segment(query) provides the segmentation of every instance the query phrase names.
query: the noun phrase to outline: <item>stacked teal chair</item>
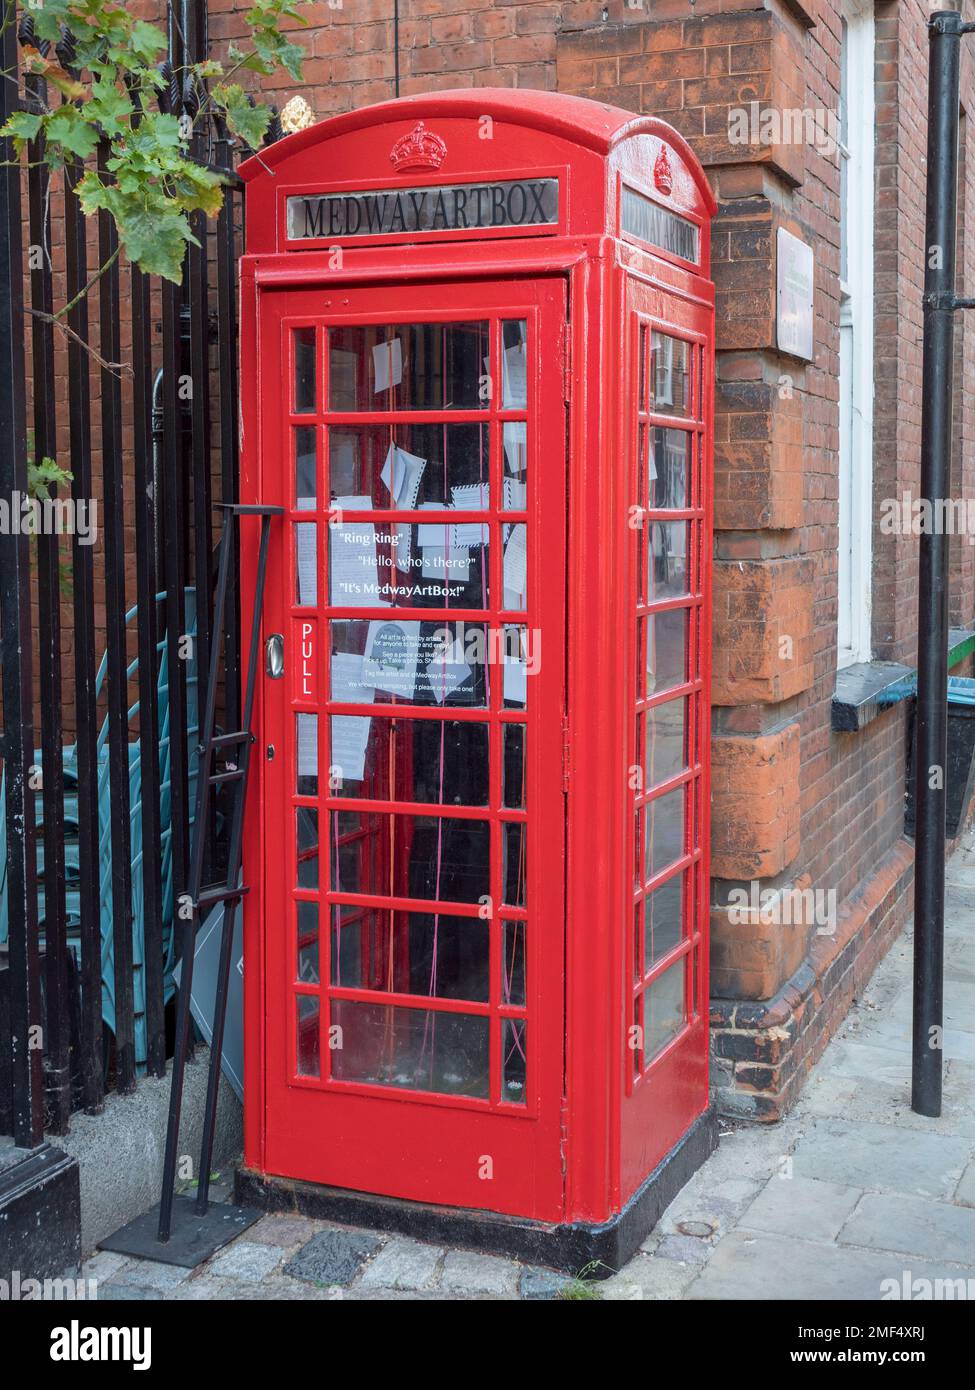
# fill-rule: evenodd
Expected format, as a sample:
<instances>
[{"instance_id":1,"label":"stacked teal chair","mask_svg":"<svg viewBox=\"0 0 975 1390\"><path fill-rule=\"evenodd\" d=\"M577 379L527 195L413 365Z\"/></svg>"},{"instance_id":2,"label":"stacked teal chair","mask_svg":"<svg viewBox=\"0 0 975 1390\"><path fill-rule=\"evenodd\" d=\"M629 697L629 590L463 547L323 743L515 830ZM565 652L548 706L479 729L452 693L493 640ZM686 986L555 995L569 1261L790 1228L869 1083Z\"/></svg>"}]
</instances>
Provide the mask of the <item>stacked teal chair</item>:
<instances>
[{"instance_id":1,"label":"stacked teal chair","mask_svg":"<svg viewBox=\"0 0 975 1390\"><path fill-rule=\"evenodd\" d=\"M164 636L159 643L158 690L164 992L165 1003L174 993L174 897L171 810L171 740L167 641ZM129 737L130 838L133 923L132 942L134 1018L137 1069L141 1075L145 1070L148 1043L146 1025L144 905L140 745L138 737ZM102 1015L106 1027L115 1032L115 986L108 727L107 718L98 735L99 876L101 941ZM73 952L76 965L80 963L80 877L78 835L77 747L66 746L63 753L66 904L69 949ZM187 740L189 760L189 803L191 823L195 808L198 728L198 671L195 656L187 661ZM8 931L5 801L0 777L0 947L6 943ZM44 891L43 806L37 797L38 922L43 947ZM187 631L195 634L195 590L188 589L185 596ZM104 655L96 674L96 696L101 693L107 674L107 659ZM138 723L139 702L127 711L130 729ZM132 662L127 673L130 682L138 676L138 661ZM137 616L134 607L126 613L126 625ZM35 761L43 770L41 750L35 750Z\"/></svg>"}]
</instances>

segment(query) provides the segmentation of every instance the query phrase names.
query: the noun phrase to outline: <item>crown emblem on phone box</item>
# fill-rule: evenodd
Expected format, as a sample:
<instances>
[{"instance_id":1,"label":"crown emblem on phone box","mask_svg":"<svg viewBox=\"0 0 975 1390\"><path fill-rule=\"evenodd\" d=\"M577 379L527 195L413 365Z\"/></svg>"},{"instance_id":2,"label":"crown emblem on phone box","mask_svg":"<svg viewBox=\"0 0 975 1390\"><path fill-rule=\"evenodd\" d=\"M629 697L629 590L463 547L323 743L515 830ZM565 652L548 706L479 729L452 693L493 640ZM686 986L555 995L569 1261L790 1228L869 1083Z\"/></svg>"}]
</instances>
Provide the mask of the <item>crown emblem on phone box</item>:
<instances>
[{"instance_id":1,"label":"crown emblem on phone box","mask_svg":"<svg viewBox=\"0 0 975 1390\"><path fill-rule=\"evenodd\" d=\"M655 186L661 192L668 195L672 192L672 171L665 146L661 146L653 168L653 174Z\"/></svg>"},{"instance_id":2,"label":"crown emblem on phone box","mask_svg":"<svg viewBox=\"0 0 975 1390\"><path fill-rule=\"evenodd\" d=\"M397 172L418 169L439 169L447 153L447 147L444 140L426 129L422 121L417 123L414 129L395 142L390 153L390 160Z\"/></svg>"}]
</instances>

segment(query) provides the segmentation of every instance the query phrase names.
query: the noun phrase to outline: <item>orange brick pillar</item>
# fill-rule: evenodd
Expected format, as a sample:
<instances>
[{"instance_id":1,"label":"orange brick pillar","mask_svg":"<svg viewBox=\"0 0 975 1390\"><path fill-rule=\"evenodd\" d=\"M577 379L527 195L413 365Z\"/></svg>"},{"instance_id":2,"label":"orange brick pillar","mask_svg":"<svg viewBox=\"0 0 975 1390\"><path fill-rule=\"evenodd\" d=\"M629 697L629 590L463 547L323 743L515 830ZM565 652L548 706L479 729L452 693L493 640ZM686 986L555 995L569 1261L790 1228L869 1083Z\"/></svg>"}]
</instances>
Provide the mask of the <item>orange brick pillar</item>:
<instances>
[{"instance_id":1,"label":"orange brick pillar","mask_svg":"<svg viewBox=\"0 0 975 1390\"><path fill-rule=\"evenodd\" d=\"M776 233L780 225L809 241L810 232L782 211L803 176L803 145L736 142L732 113L805 106L803 35L811 22L799 0L771 10L729 0L699 0L694 12L666 0L649 11L613 11L623 22L559 34L558 88L662 116L688 137L705 165L721 206L713 225L713 271L717 289L716 349L712 865L712 1009L714 1072L718 1102L726 1112L775 1119L787 1103L797 1071L793 1045L798 1026L782 993L808 953L816 926L801 909L808 898L809 880L792 881L800 851L800 729L797 697L813 683L813 570L801 553L804 365L776 349Z\"/></svg>"}]
</instances>

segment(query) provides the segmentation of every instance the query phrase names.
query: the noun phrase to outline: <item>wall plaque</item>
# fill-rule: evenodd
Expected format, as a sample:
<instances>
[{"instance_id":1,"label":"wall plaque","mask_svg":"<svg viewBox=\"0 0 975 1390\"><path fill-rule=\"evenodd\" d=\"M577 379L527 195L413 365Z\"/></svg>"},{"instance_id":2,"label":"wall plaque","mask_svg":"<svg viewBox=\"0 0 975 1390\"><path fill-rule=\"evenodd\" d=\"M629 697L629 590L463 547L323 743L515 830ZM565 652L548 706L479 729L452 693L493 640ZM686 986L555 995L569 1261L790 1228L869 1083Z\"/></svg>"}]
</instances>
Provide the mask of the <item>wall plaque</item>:
<instances>
[{"instance_id":1,"label":"wall plaque","mask_svg":"<svg viewBox=\"0 0 975 1390\"><path fill-rule=\"evenodd\" d=\"M813 307L814 299L814 255L811 247L780 226L777 232L777 292L776 339L779 350L809 361L814 357Z\"/></svg>"}]
</instances>

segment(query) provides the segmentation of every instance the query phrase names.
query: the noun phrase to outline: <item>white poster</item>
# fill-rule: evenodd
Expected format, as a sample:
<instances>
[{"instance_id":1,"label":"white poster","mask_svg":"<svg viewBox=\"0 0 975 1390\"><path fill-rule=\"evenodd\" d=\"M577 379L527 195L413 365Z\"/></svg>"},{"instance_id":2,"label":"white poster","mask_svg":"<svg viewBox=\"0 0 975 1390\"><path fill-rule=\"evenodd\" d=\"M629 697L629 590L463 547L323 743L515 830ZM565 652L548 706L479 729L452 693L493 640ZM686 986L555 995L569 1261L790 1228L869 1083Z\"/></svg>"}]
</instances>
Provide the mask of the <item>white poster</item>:
<instances>
[{"instance_id":1,"label":"white poster","mask_svg":"<svg viewBox=\"0 0 975 1390\"><path fill-rule=\"evenodd\" d=\"M307 523L295 525L296 560L298 599L299 606L314 606L317 602L316 525Z\"/></svg>"},{"instance_id":2,"label":"white poster","mask_svg":"<svg viewBox=\"0 0 975 1390\"><path fill-rule=\"evenodd\" d=\"M398 509L411 510L415 507L420 483L427 462L425 458L414 455L397 445L391 443L380 477L391 497L392 506Z\"/></svg>"},{"instance_id":3,"label":"white poster","mask_svg":"<svg viewBox=\"0 0 975 1390\"><path fill-rule=\"evenodd\" d=\"M387 342L376 345L372 350L375 381L374 391L377 393L402 383L403 360L402 355L402 343L398 337Z\"/></svg>"},{"instance_id":4,"label":"white poster","mask_svg":"<svg viewBox=\"0 0 975 1390\"><path fill-rule=\"evenodd\" d=\"M370 521L352 521L330 523L330 601L335 606L389 606L388 575L381 574L377 556L376 528ZM367 497L343 496L336 499L335 508L340 513L351 510L367 509L371 504Z\"/></svg>"},{"instance_id":5,"label":"white poster","mask_svg":"<svg viewBox=\"0 0 975 1390\"><path fill-rule=\"evenodd\" d=\"M361 677L375 688L411 701L415 695L420 645L420 621L404 621L388 619L370 621Z\"/></svg>"},{"instance_id":6,"label":"white poster","mask_svg":"<svg viewBox=\"0 0 975 1390\"><path fill-rule=\"evenodd\" d=\"M331 763L334 775L343 781L361 781L364 777L366 753L371 725L371 716L342 716L336 715L331 718Z\"/></svg>"}]
</instances>

